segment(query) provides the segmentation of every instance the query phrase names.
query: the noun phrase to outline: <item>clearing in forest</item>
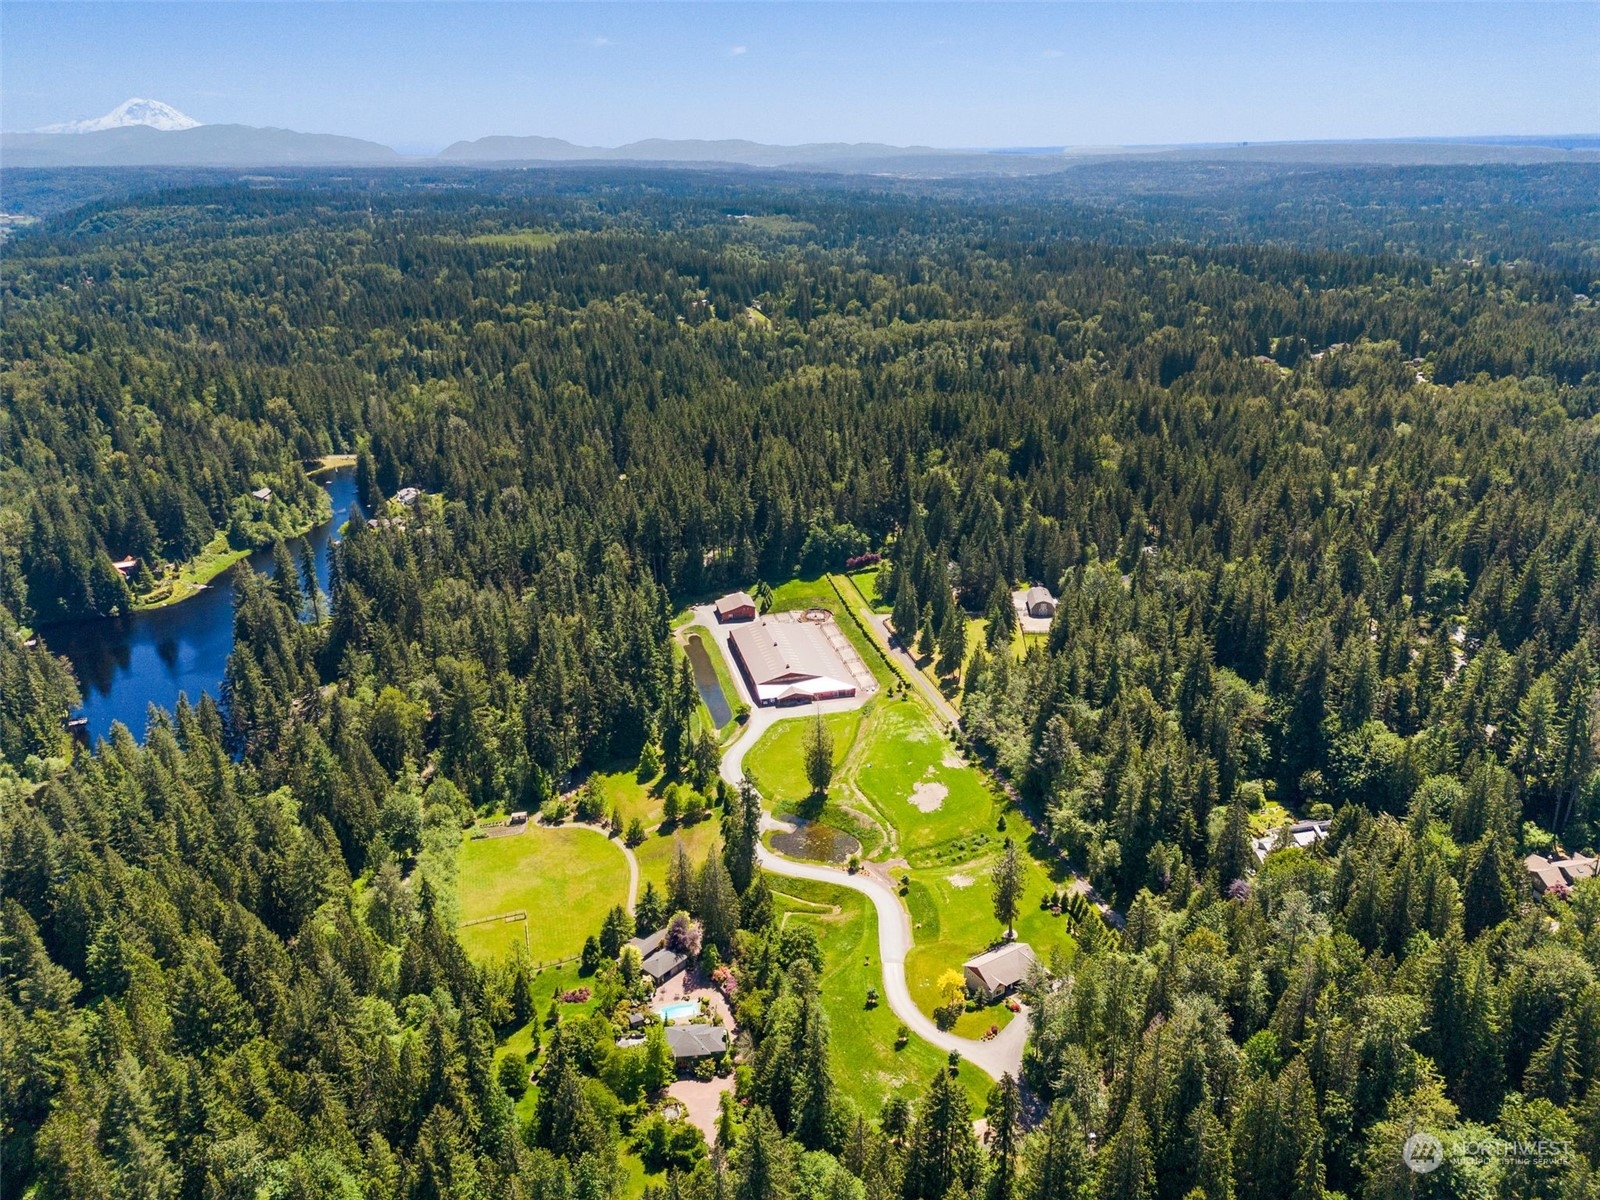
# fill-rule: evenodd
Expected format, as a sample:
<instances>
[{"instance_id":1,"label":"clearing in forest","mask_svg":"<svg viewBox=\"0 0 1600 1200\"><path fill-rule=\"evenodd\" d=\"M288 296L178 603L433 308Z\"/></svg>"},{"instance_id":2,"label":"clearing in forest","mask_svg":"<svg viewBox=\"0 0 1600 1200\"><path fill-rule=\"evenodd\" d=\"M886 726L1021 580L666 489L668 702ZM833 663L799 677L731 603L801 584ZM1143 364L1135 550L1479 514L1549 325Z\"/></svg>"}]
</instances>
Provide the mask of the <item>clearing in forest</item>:
<instances>
[{"instance_id":1,"label":"clearing in forest","mask_svg":"<svg viewBox=\"0 0 1600 1200\"><path fill-rule=\"evenodd\" d=\"M460 908L459 940L473 958L482 961L510 954L517 943L524 941L535 964L578 954L586 938L597 931L607 910L627 900L629 873L624 855L604 835L587 828L530 825L520 834L495 838L464 838L458 858L458 888Z\"/></svg>"}]
</instances>

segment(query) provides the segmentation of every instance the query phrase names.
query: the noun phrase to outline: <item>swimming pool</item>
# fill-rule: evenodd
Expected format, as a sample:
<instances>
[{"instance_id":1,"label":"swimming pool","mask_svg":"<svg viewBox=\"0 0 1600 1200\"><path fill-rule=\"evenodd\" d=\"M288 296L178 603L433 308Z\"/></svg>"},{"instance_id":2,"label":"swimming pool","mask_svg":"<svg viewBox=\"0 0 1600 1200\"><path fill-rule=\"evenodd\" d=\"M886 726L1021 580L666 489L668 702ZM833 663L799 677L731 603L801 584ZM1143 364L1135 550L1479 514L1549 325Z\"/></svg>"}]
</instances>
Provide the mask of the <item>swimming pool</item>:
<instances>
[{"instance_id":1,"label":"swimming pool","mask_svg":"<svg viewBox=\"0 0 1600 1200\"><path fill-rule=\"evenodd\" d=\"M660 1006L654 1010L664 1021L669 1024L679 1021L687 1021L699 1015L700 1009L698 1003L683 1001Z\"/></svg>"}]
</instances>

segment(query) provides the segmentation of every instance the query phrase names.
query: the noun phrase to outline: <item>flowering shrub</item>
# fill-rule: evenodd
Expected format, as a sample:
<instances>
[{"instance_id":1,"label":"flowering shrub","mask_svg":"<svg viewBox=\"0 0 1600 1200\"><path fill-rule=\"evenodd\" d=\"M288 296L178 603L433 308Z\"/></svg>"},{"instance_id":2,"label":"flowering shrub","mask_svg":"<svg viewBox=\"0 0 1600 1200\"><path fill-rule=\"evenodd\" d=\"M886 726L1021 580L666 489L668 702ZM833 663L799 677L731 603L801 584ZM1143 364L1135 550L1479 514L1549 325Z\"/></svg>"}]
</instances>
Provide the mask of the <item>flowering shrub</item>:
<instances>
[{"instance_id":1,"label":"flowering shrub","mask_svg":"<svg viewBox=\"0 0 1600 1200\"><path fill-rule=\"evenodd\" d=\"M846 570L852 571L862 567L872 565L881 561L882 555L876 552L869 552L847 558L845 564Z\"/></svg>"},{"instance_id":2,"label":"flowering shrub","mask_svg":"<svg viewBox=\"0 0 1600 1200\"><path fill-rule=\"evenodd\" d=\"M561 999L563 1003L580 1003L588 1001L591 996L591 989L585 985L562 992Z\"/></svg>"},{"instance_id":3,"label":"flowering shrub","mask_svg":"<svg viewBox=\"0 0 1600 1200\"><path fill-rule=\"evenodd\" d=\"M720 965L712 973L712 980L714 985L728 999L733 999L738 989L738 981L731 968L726 965Z\"/></svg>"}]
</instances>

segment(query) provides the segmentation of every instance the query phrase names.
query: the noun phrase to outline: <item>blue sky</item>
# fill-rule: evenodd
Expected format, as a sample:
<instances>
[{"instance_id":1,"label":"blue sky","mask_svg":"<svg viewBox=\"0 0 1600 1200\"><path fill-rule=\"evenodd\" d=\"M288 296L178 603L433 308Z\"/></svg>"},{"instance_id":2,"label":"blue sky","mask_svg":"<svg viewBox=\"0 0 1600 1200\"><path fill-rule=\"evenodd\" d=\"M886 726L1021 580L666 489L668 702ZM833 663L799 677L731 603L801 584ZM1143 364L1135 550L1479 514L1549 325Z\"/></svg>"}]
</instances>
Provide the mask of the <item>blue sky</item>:
<instances>
[{"instance_id":1,"label":"blue sky","mask_svg":"<svg viewBox=\"0 0 1600 1200\"><path fill-rule=\"evenodd\" d=\"M206 122L237 122L362 136L417 152L492 133L548 135L611 146L643 137L745 137L768 142L869 141L946 146L1089 145L1600 131L1600 4L1484 3L966 3L443 3L6 3L0 6L0 125L13 130L102 113L133 94L164 100Z\"/></svg>"}]
</instances>

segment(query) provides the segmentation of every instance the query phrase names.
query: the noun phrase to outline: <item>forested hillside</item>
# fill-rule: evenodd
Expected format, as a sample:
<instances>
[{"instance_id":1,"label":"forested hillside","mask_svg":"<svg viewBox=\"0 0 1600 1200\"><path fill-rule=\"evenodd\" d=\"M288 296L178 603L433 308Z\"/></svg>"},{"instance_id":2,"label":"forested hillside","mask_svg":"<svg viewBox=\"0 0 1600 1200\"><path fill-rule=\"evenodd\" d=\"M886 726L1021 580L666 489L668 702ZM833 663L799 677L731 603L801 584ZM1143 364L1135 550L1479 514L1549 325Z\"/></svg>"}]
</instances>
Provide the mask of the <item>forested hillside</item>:
<instances>
[{"instance_id":1,"label":"forested hillside","mask_svg":"<svg viewBox=\"0 0 1600 1200\"><path fill-rule=\"evenodd\" d=\"M600 1017L535 1024L538 1102L526 1122L493 1067L496 1038L534 1018L528 980L472 965L454 937L449 856L473 813L538 808L582 770L645 753L722 800L725 846L673 895L737 972L752 1045L718 1150L673 1158L675 1198L1027 1198L1600 1197L1600 879L1536 893L1522 859L1600 845L1600 301L1600 173L1581 167L1325 171L1284 180L1197 166L1182 180L1110 171L1092 183L860 188L835 181L625 173L319 177L272 189L202 181L65 210L7 243L0 306L0 725L3 1189L40 1196L622 1196L617 1148L637 1133L638 1089L608 1070ZM862 1113L828 1087L815 946L784 933L750 861L754 813L709 782L714 754L668 637L674 611L715 591L834 570L869 550L886 554L880 585L898 626L947 642L985 616L988 639L964 670L962 732L1033 813L1044 849L1082 871L1128 922L1121 932L1086 923L1079 953L1031 979L1026 1098L997 1086L980 1147L963 1097L941 1070L918 1105ZM261 526L247 497L265 485L298 515L317 503L311 460L351 451L367 513L344 532L327 598L304 594L292 569L241 583L223 693L84 751L62 729L76 686L49 646L53 621L125 611L134 598L113 560L181 564L213 540L269 545L298 518ZM1419 1128L1546 1147L1407 1171L1399 1149ZM1036 581L1061 599L1050 633L1013 652L1010 589ZM1257 860L1249 838L1285 814L1330 820L1327 839Z\"/></svg>"}]
</instances>

